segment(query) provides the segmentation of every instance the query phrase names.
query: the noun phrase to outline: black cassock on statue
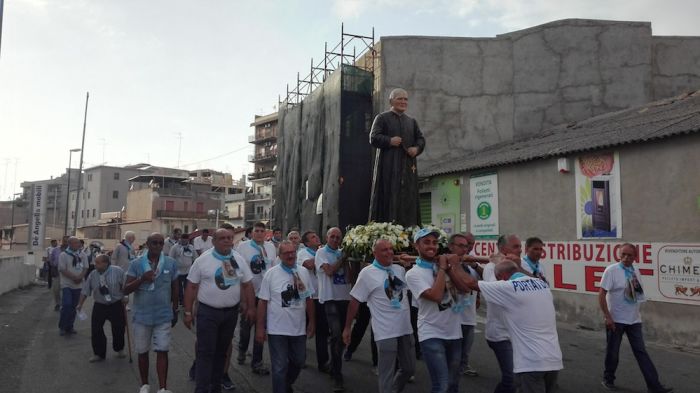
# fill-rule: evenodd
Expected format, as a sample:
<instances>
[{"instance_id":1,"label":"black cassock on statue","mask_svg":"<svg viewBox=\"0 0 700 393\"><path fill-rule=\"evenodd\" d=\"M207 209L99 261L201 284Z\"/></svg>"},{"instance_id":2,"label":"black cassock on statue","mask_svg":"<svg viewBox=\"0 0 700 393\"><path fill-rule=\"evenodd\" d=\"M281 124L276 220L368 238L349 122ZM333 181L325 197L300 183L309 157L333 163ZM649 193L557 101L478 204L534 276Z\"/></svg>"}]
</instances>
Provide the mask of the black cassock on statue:
<instances>
[{"instance_id":1,"label":"black cassock on statue","mask_svg":"<svg viewBox=\"0 0 700 393\"><path fill-rule=\"evenodd\" d=\"M399 114L390 110L378 115L374 120L370 134L370 144L377 148L374 166L369 220L377 222L392 222L406 226L418 225L420 221L418 183L416 159L409 156L406 150L411 147L418 147L418 154L422 153L425 147L425 140L416 120L404 114ZM394 147L390 143L390 139L396 136L402 137L402 145Z\"/></svg>"}]
</instances>

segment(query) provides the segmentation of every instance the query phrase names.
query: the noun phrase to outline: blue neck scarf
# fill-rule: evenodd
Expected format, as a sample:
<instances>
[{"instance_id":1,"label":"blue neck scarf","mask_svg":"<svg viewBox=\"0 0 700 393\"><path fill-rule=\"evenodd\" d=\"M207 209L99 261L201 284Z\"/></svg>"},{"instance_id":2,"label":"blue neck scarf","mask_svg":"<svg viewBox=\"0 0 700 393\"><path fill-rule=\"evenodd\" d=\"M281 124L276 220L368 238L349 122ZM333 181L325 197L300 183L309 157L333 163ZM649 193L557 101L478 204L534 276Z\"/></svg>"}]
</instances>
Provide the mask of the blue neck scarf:
<instances>
[{"instance_id":1,"label":"blue neck scarf","mask_svg":"<svg viewBox=\"0 0 700 393\"><path fill-rule=\"evenodd\" d=\"M325 250L333 255L337 258L339 258L341 257L341 253L340 249L332 249L327 243L324 247Z\"/></svg>"},{"instance_id":2,"label":"blue neck scarf","mask_svg":"<svg viewBox=\"0 0 700 393\"><path fill-rule=\"evenodd\" d=\"M292 268L287 267L284 263L281 263L280 265L283 269L286 272L292 275L293 275L298 272L296 266Z\"/></svg>"},{"instance_id":3,"label":"blue neck scarf","mask_svg":"<svg viewBox=\"0 0 700 393\"><path fill-rule=\"evenodd\" d=\"M372 263L373 266L377 268L385 271L388 273L393 273L391 266L387 267L381 265L375 258Z\"/></svg>"},{"instance_id":4,"label":"blue neck scarf","mask_svg":"<svg viewBox=\"0 0 700 393\"><path fill-rule=\"evenodd\" d=\"M540 268L539 261L535 262L533 262L527 255L523 257L523 259L528 265L532 271L532 273L535 277L539 277L541 274Z\"/></svg>"},{"instance_id":5,"label":"blue neck scarf","mask_svg":"<svg viewBox=\"0 0 700 393\"><path fill-rule=\"evenodd\" d=\"M431 270L434 272L437 272L438 268L436 264L434 263L428 262L419 257L416 261L416 266L426 269Z\"/></svg>"},{"instance_id":6,"label":"blue neck scarf","mask_svg":"<svg viewBox=\"0 0 700 393\"><path fill-rule=\"evenodd\" d=\"M526 275L520 272L515 272L517 273L512 274L510 278L509 277L509 281L512 281L522 277L527 277Z\"/></svg>"},{"instance_id":7,"label":"blue neck scarf","mask_svg":"<svg viewBox=\"0 0 700 393\"><path fill-rule=\"evenodd\" d=\"M309 247L305 247L305 248L311 255L315 257L316 255L316 250L313 249Z\"/></svg>"}]
</instances>

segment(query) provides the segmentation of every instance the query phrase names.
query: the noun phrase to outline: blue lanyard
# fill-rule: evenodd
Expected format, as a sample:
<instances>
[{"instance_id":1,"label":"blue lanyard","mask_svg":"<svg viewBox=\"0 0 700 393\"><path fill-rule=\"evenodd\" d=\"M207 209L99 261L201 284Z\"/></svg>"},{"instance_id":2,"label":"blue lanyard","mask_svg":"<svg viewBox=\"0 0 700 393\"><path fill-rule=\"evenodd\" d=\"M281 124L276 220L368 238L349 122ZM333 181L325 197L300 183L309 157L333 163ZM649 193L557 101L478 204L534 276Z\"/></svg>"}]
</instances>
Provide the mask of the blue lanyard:
<instances>
[{"instance_id":1,"label":"blue lanyard","mask_svg":"<svg viewBox=\"0 0 700 393\"><path fill-rule=\"evenodd\" d=\"M316 250L313 250L313 249L309 247L305 247L308 252L313 256L315 257L316 255Z\"/></svg>"},{"instance_id":2,"label":"blue lanyard","mask_svg":"<svg viewBox=\"0 0 700 393\"><path fill-rule=\"evenodd\" d=\"M333 254L338 260L341 256L341 251L338 249L334 249L330 248L327 244L324 247L324 248L327 252Z\"/></svg>"},{"instance_id":3,"label":"blue lanyard","mask_svg":"<svg viewBox=\"0 0 700 393\"><path fill-rule=\"evenodd\" d=\"M522 277L527 277L526 275L520 272L515 272L517 273L512 274L510 278L509 277L509 281L512 281Z\"/></svg>"},{"instance_id":4,"label":"blue lanyard","mask_svg":"<svg viewBox=\"0 0 700 393\"><path fill-rule=\"evenodd\" d=\"M531 268L533 275L537 277L540 273L539 265L539 261L533 263L527 255L522 259L528 264L528 266Z\"/></svg>"}]
</instances>

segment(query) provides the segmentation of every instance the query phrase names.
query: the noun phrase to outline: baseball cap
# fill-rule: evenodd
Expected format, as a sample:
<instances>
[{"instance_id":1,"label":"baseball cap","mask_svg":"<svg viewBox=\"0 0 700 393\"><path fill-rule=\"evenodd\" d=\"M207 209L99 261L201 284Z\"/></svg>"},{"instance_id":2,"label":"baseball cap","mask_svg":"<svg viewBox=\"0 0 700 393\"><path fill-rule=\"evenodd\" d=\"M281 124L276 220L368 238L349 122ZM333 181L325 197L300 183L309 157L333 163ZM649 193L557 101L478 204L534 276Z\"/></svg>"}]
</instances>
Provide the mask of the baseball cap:
<instances>
[{"instance_id":1,"label":"baseball cap","mask_svg":"<svg viewBox=\"0 0 700 393\"><path fill-rule=\"evenodd\" d=\"M418 240L426 236L431 235L435 235L438 239L440 235L438 231L434 229L428 228L423 228L414 233L414 242L418 242Z\"/></svg>"}]
</instances>

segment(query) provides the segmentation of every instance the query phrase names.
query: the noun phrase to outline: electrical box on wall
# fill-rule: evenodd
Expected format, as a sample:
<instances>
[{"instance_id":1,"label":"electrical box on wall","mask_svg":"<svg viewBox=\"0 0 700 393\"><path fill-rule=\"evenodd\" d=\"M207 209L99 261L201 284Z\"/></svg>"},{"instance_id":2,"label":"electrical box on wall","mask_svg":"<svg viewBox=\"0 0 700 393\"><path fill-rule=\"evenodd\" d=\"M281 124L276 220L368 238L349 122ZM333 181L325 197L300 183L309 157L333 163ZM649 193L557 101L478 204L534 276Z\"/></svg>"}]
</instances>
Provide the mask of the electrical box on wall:
<instances>
[{"instance_id":1,"label":"electrical box on wall","mask_svg":"<svg viewBox=\"0 0 700 393\"><path fill-rule=\"evenodd\" d=\"M558 171L561 173L570 173L570 166L569 162L570 162L568 158L563 157L558 159Z\"/></svg>"}]
</instances>

